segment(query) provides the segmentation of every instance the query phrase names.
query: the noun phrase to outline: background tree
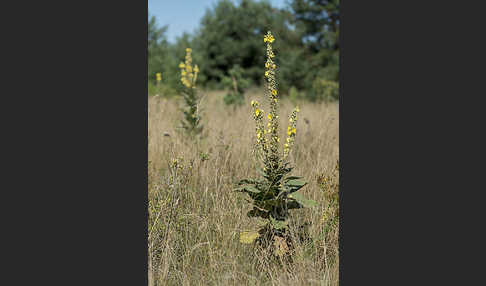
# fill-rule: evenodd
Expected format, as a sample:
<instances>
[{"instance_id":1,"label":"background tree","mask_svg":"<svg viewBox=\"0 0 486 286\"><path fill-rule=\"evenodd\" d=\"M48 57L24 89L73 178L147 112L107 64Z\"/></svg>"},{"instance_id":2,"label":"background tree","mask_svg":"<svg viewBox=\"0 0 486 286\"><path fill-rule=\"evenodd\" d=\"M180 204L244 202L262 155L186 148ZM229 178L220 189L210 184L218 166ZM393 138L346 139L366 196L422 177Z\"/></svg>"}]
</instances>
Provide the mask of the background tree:
<instances>
[{"instance_id":1,"label":"background tree","mask_svg":"<svg viewBox=\"0 0 486 286\"><path fill-rule=\"evenodd\" d=\"M151 82L155 83L155 74L158 72L163 72L163 67L166 60L168 56L168 44L167 40L166 33L168 26L164 26L159 29L157 23L155 16L151 16L148 22L148 78ZM165 73L161 74L164 78Z\"/></svg>"}]
</instances>

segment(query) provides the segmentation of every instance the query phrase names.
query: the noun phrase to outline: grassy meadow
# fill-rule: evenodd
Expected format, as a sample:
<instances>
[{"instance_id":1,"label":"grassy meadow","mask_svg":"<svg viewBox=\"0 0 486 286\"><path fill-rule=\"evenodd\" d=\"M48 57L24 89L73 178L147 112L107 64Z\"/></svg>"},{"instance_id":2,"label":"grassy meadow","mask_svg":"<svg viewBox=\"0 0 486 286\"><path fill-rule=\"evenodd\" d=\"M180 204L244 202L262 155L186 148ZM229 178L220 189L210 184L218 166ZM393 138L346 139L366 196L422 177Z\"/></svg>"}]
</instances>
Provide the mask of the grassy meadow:
<instances>
[{"instance_id":1,"label":"grassy meadow","mask_svg":"<svg viewBox=\"0 0 486 286\"><path fill-rule=\"evenodd\" d=\"M255 138L255 125L251 113L250 100L255 99L265 102L263 89L254 89L246 92L244 105L236 109L223 103L224 92L202 92L203 98L200 104L202 111L203 137L196 141L177 130L183 113L178 109L182 104L180 97L149 96L148 100L149 220L148 226L149 240L149 285L338 285L338 206L330 201L338 193L338 103L324 103L296 102L300 109L296 141L290 157L291 164L295 167L292 173L304 177L308 183L302 190L306 197L319 203L315 208L292 210L289 227L297 234L303 222L310 223L307 232L311 239L303 241L296 240L292 262L273 263L258 255L250 244L242 244L239 240L239 234L243 231L256 229L260 221L245 214L252 208L245 200L246 194L233 192L234 184L242 178L257 177L255 157L253 153ZM294 105L284 97L279 103L282 135Z\"/></svg>"}]
</instances>

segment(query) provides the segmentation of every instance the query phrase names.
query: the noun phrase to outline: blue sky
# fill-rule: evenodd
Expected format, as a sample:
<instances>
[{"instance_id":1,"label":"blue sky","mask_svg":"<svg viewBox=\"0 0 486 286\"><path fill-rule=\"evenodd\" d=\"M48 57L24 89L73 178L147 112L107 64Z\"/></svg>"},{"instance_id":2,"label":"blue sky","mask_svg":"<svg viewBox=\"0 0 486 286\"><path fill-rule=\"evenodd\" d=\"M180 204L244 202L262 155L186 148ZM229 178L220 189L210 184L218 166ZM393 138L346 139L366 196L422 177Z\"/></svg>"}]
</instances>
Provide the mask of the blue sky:
<instances>
[{"instance_id":1,"label":"blue sky","mask_svg":"<svg viewBox=\"0 0 486 286\"><path fill-rule=\"evenodd\" d=\"M206 9L213 7L219 0L148 0L148 11L150 16L155 16L159 26L169 25L167 33L169 42L175 42L176 37L181 36L185 32L192 33L199 25L201 19L205 13ZM284 7L286 0L268 0L274 7Z\"/></svg>"}]
</instances>

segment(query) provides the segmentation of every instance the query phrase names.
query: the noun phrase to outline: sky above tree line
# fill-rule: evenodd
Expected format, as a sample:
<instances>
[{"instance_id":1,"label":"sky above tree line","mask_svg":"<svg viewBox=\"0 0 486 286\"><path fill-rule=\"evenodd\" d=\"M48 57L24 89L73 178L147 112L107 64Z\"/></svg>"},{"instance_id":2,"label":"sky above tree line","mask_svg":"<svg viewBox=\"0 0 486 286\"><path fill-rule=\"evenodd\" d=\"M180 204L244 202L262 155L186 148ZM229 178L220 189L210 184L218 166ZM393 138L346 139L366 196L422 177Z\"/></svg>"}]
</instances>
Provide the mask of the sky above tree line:
<instances>
[{"instance_id":1,"label":"sky above tree line","mask_svg":"<svg viewBox=\"0 0 486 286\"><path fill-rule=\"evenodd\" d=\"M149 16L155 16L159 27L168 25L167 35L169 43L174 43L177 37L181 37L184 32L193 33L198 26L207 9L209 9L216 5L219 0L148 0L148 10ZM273 5L271 6L282 8L286 6L286 0L267 0ZM237 4L239 1L232 0Z\"/></svg>"}]
</instances>

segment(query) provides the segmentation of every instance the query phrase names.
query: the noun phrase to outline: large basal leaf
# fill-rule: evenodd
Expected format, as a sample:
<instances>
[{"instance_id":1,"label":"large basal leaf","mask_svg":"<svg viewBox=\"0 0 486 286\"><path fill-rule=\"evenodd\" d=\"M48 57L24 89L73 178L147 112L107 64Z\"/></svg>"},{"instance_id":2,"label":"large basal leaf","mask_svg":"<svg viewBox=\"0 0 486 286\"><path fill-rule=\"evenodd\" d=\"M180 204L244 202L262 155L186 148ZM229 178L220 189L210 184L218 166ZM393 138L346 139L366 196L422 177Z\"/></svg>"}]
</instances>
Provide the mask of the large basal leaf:
<instances>
[{"instance_id":1,"label":"large basal leaf","mask_svg":"<svg viewBox=\"0 0 486 286\"><path fill-rule=\"evenodd\" d=\"M307 199L301 194L299 192L295 192L291 194L287 197L293 199L305 207L309 207L307 208L313 207L318 205L317 202L313 201L314 200Z\"/></svg>"},{"instance_id":2,"label":"large basal leaf","mask_svg":"<svg viewBox=\"0 0 486 286\"><path fill-rule=\"evenodd\" d=\"M301 180L295 179L290 179L292 180L288 180L285 184L285 186L289 189L289 193L295 192L297 191L307 184L307 182Z\"/></svg>"},{"instance_id":3,"label":"large basal leaf","mask_svg":"<svg viewBox=\"0 0 486 286\"><path fill-rule=\"evenodd\" d=\"M258 232L254 231L245 231L241 233L240 234L240 241L241 243L250 244L254 242L260 235Z\"/></svg>"},{"instance_id":4,"label":"large basal leaf","mask_svg":"<svg viewBox=\"0 0 486 286\"><path fill-rule=\"evenodd\" d=\"M294 179L290 179L292 180L288 180L285 184L288 186L293 187L298 187L300 188L307 184L308 183L302 180Z\"/></svg>"},{"instance_id":5,"label":"large basal leaf","mask_svg":"<svg viewBox=\"0 0 486 286\"><path fill-rule=\"evenodd\" d=\"M250 193L254 193L256 194L260 193L260 190L259 190L253 186L249 185L245 185L243 186L242 186L235 188L235 191L241 191L239 192L245 191Z\"/></svg>"},{"instance_id":6,"label":"large basal leaf","mask_svg":"<svg viewBox=\"0 0 486 286\"><path fill-rule=\"evenodd\" d=\"M302 179L302 177L296 176L290 176L286 178L285 177L285 181L286 181L297 179Z\"/></svg>"}]
</instances>

